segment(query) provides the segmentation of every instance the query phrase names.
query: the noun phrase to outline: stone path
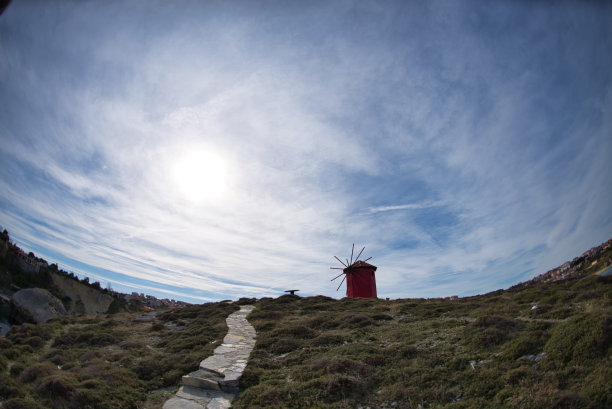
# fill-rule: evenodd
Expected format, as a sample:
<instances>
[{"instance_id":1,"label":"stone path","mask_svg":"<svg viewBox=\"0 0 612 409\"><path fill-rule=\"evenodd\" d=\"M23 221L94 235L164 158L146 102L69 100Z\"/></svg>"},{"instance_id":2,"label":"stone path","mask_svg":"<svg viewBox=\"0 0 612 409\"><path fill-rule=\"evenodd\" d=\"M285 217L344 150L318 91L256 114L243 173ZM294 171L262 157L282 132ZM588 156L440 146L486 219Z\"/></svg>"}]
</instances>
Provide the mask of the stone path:
<instances>
[{"instance_id":1,"label":"stone path","mask_svg":"<svg viewBox=\"0 0 612 409\"><path fill-rule=\"evenodd\" d=\"M255 344L256 332L252 325L246 320L246 316L255 308L251 305L240 307L240 310L230 314L226 320L229 330L221 345L216 348L213 355L203 360L198 370L182 377L182 385L175 397L167 400L162 409L222 409L229 408L238 390L239 380L247 364L249 355Z\"/></svg>"}]
</instances>

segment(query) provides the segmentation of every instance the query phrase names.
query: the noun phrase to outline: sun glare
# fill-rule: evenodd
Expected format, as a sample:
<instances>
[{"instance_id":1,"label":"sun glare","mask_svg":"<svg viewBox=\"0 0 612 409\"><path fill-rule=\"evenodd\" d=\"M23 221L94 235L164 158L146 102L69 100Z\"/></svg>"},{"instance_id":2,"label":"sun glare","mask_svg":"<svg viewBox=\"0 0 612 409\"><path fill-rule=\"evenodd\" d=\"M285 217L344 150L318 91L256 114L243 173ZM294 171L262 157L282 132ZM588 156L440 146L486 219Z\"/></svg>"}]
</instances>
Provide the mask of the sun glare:
<instances>
[{"instance_id":1,"label":"sun glare","mask_svg":"<svg viewBox=\"0 0 612 409\"><path fill-rule=\"evenodd\" d=\"M219 155L210 151L199 150L184 154L176 163L174 169L174 175L178 190L187 198L194 202L200 202L219 199L224 195L227 185L227 171L225 162Z\"/></svg>"}]
</instances>

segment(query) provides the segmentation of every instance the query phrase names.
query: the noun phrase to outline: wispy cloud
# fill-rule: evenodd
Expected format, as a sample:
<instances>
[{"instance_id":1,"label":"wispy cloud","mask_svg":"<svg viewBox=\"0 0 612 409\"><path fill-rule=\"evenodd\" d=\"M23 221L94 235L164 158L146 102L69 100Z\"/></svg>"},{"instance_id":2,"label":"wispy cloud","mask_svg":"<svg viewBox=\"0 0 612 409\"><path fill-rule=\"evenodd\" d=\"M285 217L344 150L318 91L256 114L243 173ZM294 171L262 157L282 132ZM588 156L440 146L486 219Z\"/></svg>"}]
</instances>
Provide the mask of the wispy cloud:
<instances>
[{"instance_id":1,"label":"wispy cloud","mask_svg":"<svg viewBox=\"0 0 612 409\"><path fill-rule=\"evenodd\" d=\"M274 295L287 288L299 288L307 294L339 295L329 283L332 257L360 242L379 267L379 292L393 297L462 294L487 291L545 270L612 236L612 222L606 204L612 202L610 116L612 55L606 52L611 32L605 18L609 5L588 6L566 3L554 9L542 4L503 4L485 8L477 0L444 4L396 2L384 8L355 2L267 7L262 3L202 3L185 9L160 3L155 7L139 2L109 4L60 2L55 6L13 3L0 20L0 221L16 240L51 259L64 254L66 266L85 274L84 265L96 267L95 278L126 285L139 280L148 288L166 288L174 295L205 299ZM178 187L173 170L186 152L206 150L222 157L227 169L226 195L216 201L191 202Z\"/></svg>"},{"instance_id":2,"label":"wispy cloud","mask_svg":"<svg viewBox=\"0 0 612 409\"><path fill-rule=\"evenodd\" d=\"M424 209L439 206L443 203L438 201L439 202L432 202L414 203L399 205L380 206L368 208L370 212L373 213L392 211L401 210L407 210Z\"/></svg>"}]
</instances>

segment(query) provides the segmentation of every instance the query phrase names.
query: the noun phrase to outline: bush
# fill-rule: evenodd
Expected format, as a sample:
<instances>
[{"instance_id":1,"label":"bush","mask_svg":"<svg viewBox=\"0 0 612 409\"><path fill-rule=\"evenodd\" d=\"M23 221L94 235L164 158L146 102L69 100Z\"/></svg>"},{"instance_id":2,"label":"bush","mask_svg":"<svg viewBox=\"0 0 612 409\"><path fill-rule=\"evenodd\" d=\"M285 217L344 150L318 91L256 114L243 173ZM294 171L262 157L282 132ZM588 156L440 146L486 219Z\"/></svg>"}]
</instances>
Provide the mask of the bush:
<instances>
[{"instance_id":1,"label":"bush","mask_svg":"<svg viewBox=\"0 0 612 409\"><path fill-rule=\"evenodd\" d=\"M0 398L8 399L13 398L18 398L26 396L25 388L13 378L9 376L4 375L0 375ZM4 404L6 408L6 401Z\"/></svg>"},{"instance_id":2,"label":"bush","mask_svg":"<svg viewBox=\"0 0 612 409\"><path fill-rule=\"evenodd\" d=\"M349 334L343 335L336 333L323 333L316 338L311 341L311 345L316 346L330 346L343 344L347 339Z\"/></svg>"},{"instance_id":3,"label":"bush","mask_svg":"<svg viewBox=\"0 0 612 409\"><path fill-rule=\"evenodd\" d=\"M36 349L38 349L42 348L45 344L45 342L41 337L37 336L32 336L34 337L27 338L25 341L26 344Z\"/></svg>"},{"instance_id":4,"label":"bush","mask_svg":"<svg viewBox=\"0 0 612 409\"><path fill-rule=\"evenodd\" d=\"M547 362L559 364L568 363L572 361L583 364L597 358L605 356L612 342L612 316L608 315L604 316L589 313L577 316L569 319L565 322L556 326L553 330L550 338L543 349L547 355Z\"/></svg>"},{"instance_id":5,"label":"bush","mask_svg":"<svg viewBox=\"0 0 612 409\"><path fill-rule=\"evenodd\" d=\"M10 372L11 376L16 377L18 377L23 371L26 367L25 364L24 364L20 362L15 362L11 367Z\"/></svg>"},{"instance_id":6,"label":"bush","mask_svg":"<svg viewBox=\"0 0 612 409\"><path fill-rule=\"evenodd\" d=\"M501 344L509 338L510 333L518 327L518 324L515 320L500 316L494 316L486 316L480 317L471 324L466 327L465 332L466 339L467 339L475 346L479 348L489 348Z\"/></svg>"},{"instance_id":7,"label":"bush","mask_svg":"<svg viewBox=\"0 0 612 409\"><path fill-rule=\"evenodd\" d=\"M309 378L312 378L320 375L337 373L347 375L351 375L357 377L362 377L372 373L374 368L370 365L349 359L336 357L323 357L311 362L307 365L308 371L307 373Z\"/></svg>"},{"instance_id":8,"label":"bush","mask_svg":"<svg viewBox=\"0 0 612 409\"><path fill-rule=\"evenodd\" d=\"M365 395L367 391L367 386L361 379L351 376L336 374L323 376L304 383L300 388L302 393L306 399L314 403L328 403L335 402L346 399L357 399Z\"/></svg>"},{"instance_id":9,"label":"bush","mask_svg":"<svg viewBox=\"0 0 612 409\"><path fill-rule=\"evenodd\" d=\"M53 345L53 347L64 346L74 346L78 345L89 346L104 346L112 344L119 341L119 335L107 330L102 330L95 328L78 328L70 330L66 333L55 338Z\"/></svg>"},{"instance_id":10,"label":"bush","mask_svg":"<svg viewBox=\"0 0 612 409\"><path fill-rule=\"evenodd\" d=\"M283 337L275 341L270 345L269 350L272 353L277 354L281 354L290 352L295 350L303 346L303 342L294 338Z\"/></svg>"},{"instance_id":11,"label":"bush","mask_svg":"<svg viewBox=\"0 0 612 409\"><path fill-rule=\"evenodd\" d=\"M10 399L3 403L2 407L5 409L45 409L45 407L34 401L23 398L14 398Z\"/></svg>"},{"instance_id":12,"label":"bush","mask_svg":"<svg viewBox=\"0 0 612 409\"><path fill-rule=\"evenodd\" d=\"M50 363L46 362L41 362L43 363L38 363L31 366L22 371L19 377L19 381L26 383L30 383L42 378L50 375L57 371L57 367Z\"/></svg>"},{"instance_id":13,"label":"bush","mask_svg":"<svg viewBox=\"0 0 612 409\"><path fill-rule=\"evenodd\" d=\"M9 360L8 362L8 360L4 355L0 355L0 372L4 371L7 368Z\"/></svg>"},{"instance_id":14,"label":"bush","mask_svg":"<svg viewBox=\"0 0 612 409\"><path fill-rule=\"evenodd\" d=\"M36 388L36 391L42 396L54 401L62 401L70 399L75 389L76 381L72 375L67 373L58 373L41 379Z\"/></svg>"}]
</instances>

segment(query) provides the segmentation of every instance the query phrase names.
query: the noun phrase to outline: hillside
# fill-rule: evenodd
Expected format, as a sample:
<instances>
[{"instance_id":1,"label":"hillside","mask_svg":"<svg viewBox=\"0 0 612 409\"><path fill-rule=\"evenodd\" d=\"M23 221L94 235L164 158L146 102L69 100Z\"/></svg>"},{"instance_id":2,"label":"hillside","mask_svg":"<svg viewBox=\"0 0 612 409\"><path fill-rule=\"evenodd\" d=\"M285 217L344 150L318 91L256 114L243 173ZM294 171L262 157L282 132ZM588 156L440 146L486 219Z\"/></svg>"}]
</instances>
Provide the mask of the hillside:
<instances>
[{"instance_id":1,"label":"hillside","mask_svg":"<svg viewBox=\"0 0 612 409\"><path fill-rule=\"evenodd\" d=\"M260 299L249 319L258 332L258 340L241 383L242 393L234 404L235 408L272 407L369 408L502 408L612 408L612 276L596 275L612 263L612 247L609 241L572 260L563 277L559 277L554 269L527 283L484 295L454 299L404 299L389 301L374 299L348 299L336 300L322 296L305 298L287 295L274 299Z\"/></svg>"},{"instance_id":2,"label":"hillside","mask_svg":"<svg viewBox=\"0 0 612 409\"><path fill-rule=\"evenodd\" d=\"M561 276L548 272L528 283L484 295L453 299L405 299L393 300L284 296L278 298L242 299L234 303L213 303L152 311L60 317L45 323L16 325L0 343L0 408L123 408L160 409L164 401L176 392L182 375L197 369L198 363L220 343L227 329L224 318L241 304L253 303L257 307L248 318L258 332L257 342L240 384L241 393L234 402L234 408L367 408L525 408L612 408L612 276L596 275L612 262L612 248L607 243L574 259L571 273Z\"/></svg>"},{"instance_id":3,"label":"hillside","mask_svg":"<svg viewBox=\"0 0 612 409\"><path fill-rule=\"evenodd\" d=\"M137 311L168 307L186 306L184 302L166 299L160 300L154 297L135 293L129 295L114 291L110 288L102 288L99 282L90 282L88 277L80 279L73 273L60 269L57 264L51 264L31 252L27 253L11 241L8 233L5 229L0 235L0 336L9 328L10 324L27 322L36 323L58 316L106 313L114 313L122 311ZM56 308L48 308L52 304ZM38 314L33 313L38 309Z\"/></svg>"}]
</instances>

